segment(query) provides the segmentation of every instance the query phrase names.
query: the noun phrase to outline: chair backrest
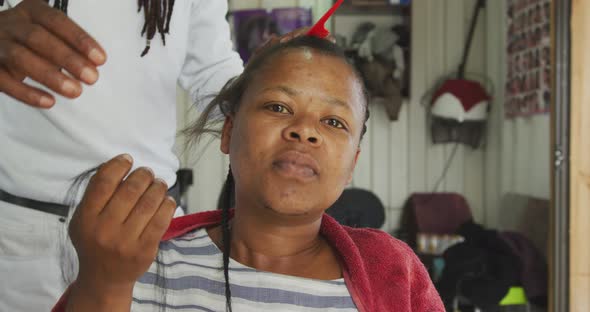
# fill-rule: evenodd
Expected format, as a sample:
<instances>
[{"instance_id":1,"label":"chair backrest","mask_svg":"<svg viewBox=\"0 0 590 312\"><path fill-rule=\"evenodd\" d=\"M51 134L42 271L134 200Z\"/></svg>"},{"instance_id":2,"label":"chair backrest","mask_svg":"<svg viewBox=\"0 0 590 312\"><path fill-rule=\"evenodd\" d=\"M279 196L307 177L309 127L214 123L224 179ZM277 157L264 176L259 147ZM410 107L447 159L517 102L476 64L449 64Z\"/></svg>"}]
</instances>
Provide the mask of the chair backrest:
<instances>
[{"instance_id":1,"label":"chair backrest","mask_svg":"<svg viewBox=\"0 0 590 312\"><path fill-rule=\"evenodd\" d=\"M414 193L407 200L403 210L401 221L401 231L406 237L408 244L413 247L416 247L416 233L442 234L454 234L458 229L460 225L467 221L472 219L471 211L466 201L462 195L455 193Z\"/></svg>"},{"instance_id":2,"label":"chair backrest","mask_svg":"<svg viewBox=\"0 0 590 312\"><path fill-rule=\"evenodd\" d=\"M358 227L379 228L384 224L385 218L385 209L380 199L373 193L367 190L356 188L350 188L344 190L342 194L339 198L326 212L341 224L353 227Z\"/></svg>"}]
</instances>

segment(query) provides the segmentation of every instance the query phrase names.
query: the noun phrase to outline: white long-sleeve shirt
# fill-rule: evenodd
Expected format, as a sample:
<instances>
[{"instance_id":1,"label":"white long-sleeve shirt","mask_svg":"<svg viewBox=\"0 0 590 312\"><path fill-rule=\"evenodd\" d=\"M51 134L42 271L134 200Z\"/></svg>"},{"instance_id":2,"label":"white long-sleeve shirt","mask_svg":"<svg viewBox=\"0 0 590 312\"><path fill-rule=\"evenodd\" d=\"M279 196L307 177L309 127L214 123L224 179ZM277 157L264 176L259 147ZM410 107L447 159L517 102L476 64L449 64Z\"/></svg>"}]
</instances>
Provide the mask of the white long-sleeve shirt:
<instances>
[{"instance_id":1,"label":"white long-sleeve shirt","mask_svg":"<svg viewBox=\"0 0 590 312\"><path fill-rule=\"evenodd\" d=\"M229 27L225 19L227 0L176 0L170 26L170 33L166 35L166 46L163 46L158 33L153 39L149 53L144 58L139 57L147 41L140 34L144 21L143 12L137 12L137 1L103 0L71 0L68 7L68 15L100 43L108 55L107 63L99 68L100 78L94 86L85 86L80 98L71 100L58 96L56 105L48 110L32 108L0 93L0 189L15 195L48 202L62 203L74 176L121 153L130 153L134 158L134 168L147 165L170 185L174 184L179 162L172 149L176 133L176 82L190 92L192 98L219 91L225 82L242 71L242 63L237 53L232 50ZM17 6L20 0L8 0L1 9Z\"/></svg>"}]
</instances>

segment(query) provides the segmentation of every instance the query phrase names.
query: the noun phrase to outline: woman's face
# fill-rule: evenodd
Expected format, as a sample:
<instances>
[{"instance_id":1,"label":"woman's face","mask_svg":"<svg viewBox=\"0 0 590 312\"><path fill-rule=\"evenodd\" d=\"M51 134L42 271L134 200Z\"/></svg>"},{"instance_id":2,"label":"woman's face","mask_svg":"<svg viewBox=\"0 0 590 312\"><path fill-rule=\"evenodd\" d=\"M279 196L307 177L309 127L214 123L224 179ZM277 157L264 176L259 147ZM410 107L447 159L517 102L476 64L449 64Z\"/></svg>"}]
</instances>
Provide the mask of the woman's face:
<instances>
[{"instance_id":1,"label":"woman's face","mask_svg":"<svg viewBox=\"0 0 590 312\"><path fill-rule=\"evenodd\" d=\"M263 206L283 215L319 215L337 200L345 186L350 182L359 151L359 142L365 114L362 87L349 66L338 58L322 54L306 48L299 48L279 52L257 71L241 99L240 107L235 116L227 119L223 129L221 150L229 155L236 185L237 207L252 205Z\"/></svg>"}]
</instances>

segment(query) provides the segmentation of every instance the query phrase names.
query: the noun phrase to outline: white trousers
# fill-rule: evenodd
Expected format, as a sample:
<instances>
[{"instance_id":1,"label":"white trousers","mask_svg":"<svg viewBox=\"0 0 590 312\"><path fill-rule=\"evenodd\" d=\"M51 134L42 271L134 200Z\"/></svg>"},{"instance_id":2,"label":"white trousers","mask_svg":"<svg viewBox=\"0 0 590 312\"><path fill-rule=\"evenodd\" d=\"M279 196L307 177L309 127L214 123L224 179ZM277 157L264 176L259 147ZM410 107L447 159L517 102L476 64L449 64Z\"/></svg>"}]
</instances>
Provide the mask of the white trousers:
<instances>
[{"instance_id":1,"label":"white trousers","mask_svg":"<svg viewBox=\"0 0 590 312\"><path fill-rule=\"evenodd\" d=\"M13 312L50 311L65 289L66 285L62 273L62 268L72 277L76 277L72 271L71 266L77 259L70 243L66 243L66 224L59 221L59 216L13 205L0 200L0 312L9 311ZM175 216L184 215L179 206L176 211ZM70 254L66 257L60 256L65 250Z\"/></svg>"},{"instance_id":2,"label":"white trousers","mask_svg":"<svg viewBox=\"0 0 590 312\"><path fill-rule=\"evenodd\" d=\"M59 221L59 216L17 206L0 201L0 311L50 311L65 289L65 283L63 282L60 256L61 246L65 233L65 224Z\"/></svg>"}]
</instances>

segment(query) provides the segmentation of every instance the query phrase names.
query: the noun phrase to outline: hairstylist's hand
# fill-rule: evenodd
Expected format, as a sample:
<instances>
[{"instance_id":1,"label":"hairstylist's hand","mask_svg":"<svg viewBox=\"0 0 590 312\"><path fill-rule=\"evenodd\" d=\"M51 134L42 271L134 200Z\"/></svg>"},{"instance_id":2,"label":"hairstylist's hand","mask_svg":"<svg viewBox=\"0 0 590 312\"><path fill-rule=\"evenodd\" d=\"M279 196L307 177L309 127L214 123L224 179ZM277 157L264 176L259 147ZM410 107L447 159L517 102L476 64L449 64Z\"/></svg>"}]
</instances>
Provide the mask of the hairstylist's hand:
<instances>
[{"instance_id":1,"label":"hairstylist's hand","mask_svg":"<svg viewBox=\"0 0 590 312\"><path fill-rule=\"evenodd\" d=\"M156 257L160 240L168 227L177 205L172 198L167 195L167 186L165 182L155 178L151 170L144 168L136 169L124 180L132 165L132 161L124 155L120 155L103 164L91 179L80 205L71 220L69 232L79 260L79 273L68 302L69 311L99 311L98 307L102 306L112 311L129 309L133 287L138 278L146 272ZM88 307L96 307L89 310Z\"/></svg>"},{"instance_id":2,"label":"hairstylist's hand","mask_svg":"<svg viewBox=\"0 0 590 312\"><path fill-rule=\"evenodd\" d=\"M24 0L14 8L0 12L0 91L26 104L41 108L51 108L55 103L54 95L22 82L28 76L56 93L69 98L76 98L82 93L81 81L87 84L94 84L98 78L97 66L102 65L106 60L106 53L95 40L62 12L52 8L44 0ZM71 76L64 74L62 69L68 72Z\"/></svg>"}]
</instances>

